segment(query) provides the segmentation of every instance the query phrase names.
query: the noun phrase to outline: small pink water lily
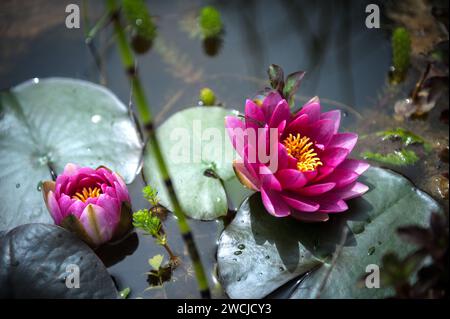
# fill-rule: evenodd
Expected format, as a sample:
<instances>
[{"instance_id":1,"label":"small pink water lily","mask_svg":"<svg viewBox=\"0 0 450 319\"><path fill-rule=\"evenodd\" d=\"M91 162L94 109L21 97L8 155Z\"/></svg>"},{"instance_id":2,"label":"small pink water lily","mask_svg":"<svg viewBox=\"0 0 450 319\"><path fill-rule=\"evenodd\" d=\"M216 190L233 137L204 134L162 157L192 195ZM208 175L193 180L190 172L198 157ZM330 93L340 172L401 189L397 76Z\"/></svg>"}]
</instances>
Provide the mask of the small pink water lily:
<instances>
[{"instance_id":1,"label":"small pink water lily","mask_svg":"<svg viewBox=\"0 0 450 319\"><path fill-rule=\"evenodd\" d=\"M42 189L45 203L55 223L76 233L89 244L95 247L123 235L131 226L130 197L125 183L119 175L105 167L94 169L69 163L65 167L63 173L57 177L56 182L50 181L44 181Z\"/></svg>"},{"instance_id":2,"label":"small pink water lily","mask_svg":"<svg viewBox=\"0 0 450 319\"><path fill-rule=\"evenodd\" d=\"M357 141L357 133L339 133L340 119L340 111L336 110L322 113L319 99L315 97L305 104L301 110L295 114L291 114L287 101L277 92L270 92L262 102L247 100L245 107L245 120L232 116L226 117L226 127L234 147L241 159L233 163L236 174L244 185L261 193L263 204L268 212L277 217L291 216L302 221L327 221L330 213L339 213L348 209L345 200L360 196L368 190L367 186L356 180L370 166L363 161L347 158ZM277 166L275 170L252 154L258 154L262 147L266 155L271 141L277 156ZM269 138L271 129L276 130L275 139ZM247 138L253 134L251 130L257 131L255 140Z\"/></svg>"}]
</instances>

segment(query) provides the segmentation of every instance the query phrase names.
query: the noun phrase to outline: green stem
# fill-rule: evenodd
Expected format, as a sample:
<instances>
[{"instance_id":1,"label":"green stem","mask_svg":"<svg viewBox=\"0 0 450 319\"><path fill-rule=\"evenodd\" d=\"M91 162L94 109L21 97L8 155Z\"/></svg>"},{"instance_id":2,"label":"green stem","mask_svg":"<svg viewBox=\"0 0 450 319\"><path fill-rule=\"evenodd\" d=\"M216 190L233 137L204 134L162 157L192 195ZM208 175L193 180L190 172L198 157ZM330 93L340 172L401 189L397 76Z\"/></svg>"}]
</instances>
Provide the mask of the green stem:
<instances>
[{"instance_id":1,"label":"green stem","mask_svg":"<svg viewBox=\"0 0 450 319\"><path fill-rule=\"evenodd\" d=\"M108 0L108 9L110 17L113 21L117 44L122 62L131 81L133 93L137 109L146 130L149 136L149 141L153 152L157 161L158 167L165 184L178 224L181 233L186 245L193 264L201 296L204 298L211 298L206 275L188 223L182 210L174 189L167 167L160 149L158 140L155 133L153 123L151 112L135 67L134 56L132 51L129 45L123 28L120 22L117 3L115 0Z\"/></svg>"}]
</instances>

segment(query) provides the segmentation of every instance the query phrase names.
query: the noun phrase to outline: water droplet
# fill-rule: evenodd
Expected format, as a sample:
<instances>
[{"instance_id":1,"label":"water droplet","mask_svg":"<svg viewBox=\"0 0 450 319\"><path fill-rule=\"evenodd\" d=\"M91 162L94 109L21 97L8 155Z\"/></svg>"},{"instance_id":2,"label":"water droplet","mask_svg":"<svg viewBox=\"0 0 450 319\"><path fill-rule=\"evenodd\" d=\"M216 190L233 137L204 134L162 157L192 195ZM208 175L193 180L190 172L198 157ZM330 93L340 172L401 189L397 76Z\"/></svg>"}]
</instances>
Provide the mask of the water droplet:
<instances>
[{"instance_id":1,"label":"water droplet","mask_svg":"<svg viewBox=\"0 0 450 319\"><path fill-rule=\"evenodd\" d=\"M347 111L343 111L342 114L343 117L347 117L348 116L348 112Z\"/></svg>"},{"instance_id":2,"label":"water droplet","mask_svg":"<svg viewBox=\"0 0 450 319\"><path fill-rule=\"evenodd\" d=\"M218 203L222 201L221 200L218 196L216 199L217 204Z\"/></svg>"},{"instance_id":3,"label":"water droplet","mask_svg":"<svg viewBox=\"0 0 450 319\"><path fill-rule=\"evenodd\" d=\"M38 84L39 82L39 78L33 78L33 82L34 84Z\"/></svg>"},{"instance_id":4,"label":"water droplet","mask_svg":"<svg viewBox=\"0 0 450 319\"><path fill-rule=\"evenodd\" d=\"M368 250L368 254L369 256L374 254L375 250L375 247L370 247Z\"/></svg>"},{"instance_id":5,"label":"water droplet","mask_svg":"<svg viewBox=\"0 0 450 319\"><path fill-rule=\"evenodd\" d=\"M15 185L17 189L20 188L21 184L20 186L20 183L18 183Z\"/></svg>"},{"instance_id":6,"label":"water droplet","mask_svg":"<svg viewBox=\"0 0 450 319\"><path fill-rule=\"evenodd\" d=\"M237 261L237 259L235 258L233 258L233 261Z\"/></svg>"},{"instance_id":7,"label":"water droplet","mask_svg":"<svg viewBox=\"0 0 450 319\"><path fill-rule=\"evenodd\" d=\"M142 24L142 19L136 19L135 22L136 25L139 26Z\"/></svg>"},{"instance_id":8,"label":"water droplet","mask_svg":"<svg viewBox=\"0 0 450 319\"><path fill-rule=\"evenodd\" d=\"M43 183L44 182L40 181L39 182L37 185L37 191L39 191L39 193L42 189Z\"/></svg>"},{"instance_id":9,"label":"water droplet","mask_svg":"<svg viewBox=\"0 0 450 319\"><path fill-rule=\"evenodd\" d=\"M97 114L93 115L91 118L91 122L95 124L99 123L102 119L101 115Z\"/></svg>"},{"instance_id":10,"label":"water droplet","mask_svg":"<svg viewBox=\"0 0 450 319\"><path fill-rule=\"evenodd\" d=\"M199 102L197 103L199 106L203 106L205 104L201 101L197 101Z\"/></svg>"},{"instance_id":11,"label":"water droplet","mask_svg":"<svg viewBox=\"0 0 450 319\"><path fill-rule=\"evenodd\" d=\"M234 255L241 255L242 253L242 251L236 251L235 250Z\"/></svg>"},{"instance_id":12,"label":"water droplet","mask_svg":"<svg viewBox=\"0 0 450 319\"><path fill-rule=\"evenodd\" d=\"M245 249L245 245L243 244L239 244L238 247L238 249L242 250Z\"/></svg>"},{"instance_id":13,"label":"water droplet","mask_svg":"<svg viewBox=\"0 0 450 319\"><path fill-rule=\"evenodd\" d=\"M270 259L270 256L268 255L264 257L267 259Z\"/></svg>"},{"instance_id":14,"label":"water droplet","mask_svg":"<svg viewBox=\"0 0 450 319\"><path fill-rule=\"evenodd\" d=\"M241 280L241 278L238 278L237 281L240 282Z\"/></svg>"},{"instance_id":15,"label":"water droplet","mask_svg":"<svg viewBox=\"0 0 450 319\"><path fill-rule=\"evenodd\" d=\"M280 265L279 269L281 272L285 270L283 266L282 268Z\"/></svg>"}]
</instances>

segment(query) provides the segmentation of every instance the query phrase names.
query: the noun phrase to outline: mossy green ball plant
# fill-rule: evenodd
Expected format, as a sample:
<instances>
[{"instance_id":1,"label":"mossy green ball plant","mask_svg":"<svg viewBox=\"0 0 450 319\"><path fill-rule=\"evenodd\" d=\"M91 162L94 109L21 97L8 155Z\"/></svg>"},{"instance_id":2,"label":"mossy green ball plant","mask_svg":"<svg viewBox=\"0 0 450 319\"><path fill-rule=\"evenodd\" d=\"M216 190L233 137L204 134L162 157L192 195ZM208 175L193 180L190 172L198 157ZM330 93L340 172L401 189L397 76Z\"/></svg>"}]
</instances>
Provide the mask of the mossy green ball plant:
<instances>
[{"instance_id":1,"label":"mossy green ball plant","mask_svg":"<svg viewBox=\"0 0 450 319\"><path fill-rule=\"evenodd\" d=\"M132 42L131 42L133 49L136 53L145 53L151 46L157 34L156 30L156 26L152 18L149 13L146 5L143 0L123 0L122 3L124 13L127 20L132 30Z\"/></svg>"},{"instance_id":2,"label":"mossy green ball plant","mask_svg":"<svg viewBox=\"0 0 450 319\"><path fill-rule=\"evenodd\" d=\"M411 46L411 41L409 33L406 29L402 27L398 27L393 32L391 41L392 47L392 54L393 70L391 80L393 84L403 81L410 64Z\"/></svg>"},{"instance_id":3,"label":"mossy green ball plant","mask_svg":"<svg viewBox=\"0 0 450 319\"><path fill-rule=\"evenodd\" d=\"M216 100L215 94L214 91L209 88L203 88L202 90L201 88L199 99L200 97L200 102L205 106L212 106L215 104Z\"/></svg>"},{"instance_id":4,"label":"mossy green ball plant","mask_svg":"<svg viewBox=\"0 0 450 319\"><path fill-rule=\"evenodd\" d=\"M220 12L212 6L206 6L201 9L199 19L199 25L202 36L205 39L210 38L214 38L219 37L223 29L223 26Z\"/></svg>"}]
</instances>

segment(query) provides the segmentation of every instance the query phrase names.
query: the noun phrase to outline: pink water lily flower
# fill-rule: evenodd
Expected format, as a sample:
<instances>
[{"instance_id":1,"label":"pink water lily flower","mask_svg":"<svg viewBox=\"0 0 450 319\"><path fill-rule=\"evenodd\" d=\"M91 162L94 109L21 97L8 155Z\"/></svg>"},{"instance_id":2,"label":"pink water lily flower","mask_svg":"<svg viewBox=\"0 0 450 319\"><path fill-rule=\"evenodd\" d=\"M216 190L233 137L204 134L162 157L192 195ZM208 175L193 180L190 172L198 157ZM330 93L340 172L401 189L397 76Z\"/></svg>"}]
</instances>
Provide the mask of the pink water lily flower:
<instances>
[{"instance_id":1,"label":"pink water lily flower","mask_svg":"<svg viewBox=\"0 0 450 319\"><path fill-rule=\"evenodd\" d=\"M65 166L63 173L57 177L56 182L50 181L44 181L42 189L45 203L56 225L60 225L76 233L89 244L95 247L121 236L131 225L130 197L125 183L119 175L105 167L94 169L87 167L81 167L70 163Z\"/></svg>"},{"instance_id":2,"label":"pink water lily flower","mask_svg":"<svg viewBox=\"0 0 450 319\"><path fill-rule=\"evenodd\" d=\"M327 221L329 213L339 213L348 209L346 200L362 195L368 190L367 186L357 181L358 177L370 166L363 161L347 158L357 141L357 133L339 133L340 119L340 111L336 110L322 113L319 100L316 96L307 103L295 114L291 114L288 103L276 92L271 92L261 101L246 100L244 120L233 116L226 117L226 127L234 147L241 159L234 161L233 165L237 176L244 185L261 193L263 204L268 212L277 217L291 216L302 221ZM262 148L265 154L270 153L270 147L274 147L276 158L276 168L261 160L259 154ZM270 132L275 130L274 139Z\"/></svg>"}]
</instances>

